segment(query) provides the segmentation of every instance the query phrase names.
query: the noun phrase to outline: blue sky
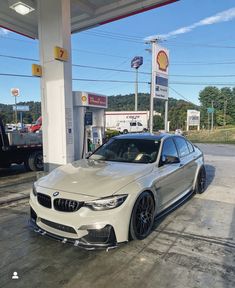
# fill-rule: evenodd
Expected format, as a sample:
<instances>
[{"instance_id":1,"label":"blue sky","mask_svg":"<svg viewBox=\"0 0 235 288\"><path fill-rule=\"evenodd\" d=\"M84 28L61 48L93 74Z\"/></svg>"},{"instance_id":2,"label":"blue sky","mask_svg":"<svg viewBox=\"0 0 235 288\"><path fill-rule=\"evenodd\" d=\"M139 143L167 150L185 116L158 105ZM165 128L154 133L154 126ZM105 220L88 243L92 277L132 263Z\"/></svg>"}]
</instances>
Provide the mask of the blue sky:
<instances>
[{"instance_id":1,"label":"blue sky","mask_svg":"<svg viewBox=\"0 0 235 288\"><path fill-rule=\"evenodd\" d=\"M102 67L124 70L131 70L130 61L136 55L144 57L144 63L138 72L150 72L151 56L146 49L150 47L145 44L144 38L153 35L164 35L165 39L161 45L167 47L170 51L170 96L179 99L185 98L194 103L198 104L198 93L206 86L202 83L215 84L235 83L235 76L227 76L235 74L235 37L234 33L235 23L235 0L182 0L172 4L92 29L72 35L72 63L80 65ZM11 32L6 34L1 31L0 36L0 73L24 74L31 75L31 61L11 59L2 56L6 55L35 59L39 59L38 42ZM19 87L21 94L18 101L40 101L40 82L38 78L25 78L0 76L0 103L14 103L10 91L11 87ZM134 93L134 83L112 83L77 81L73 81L73 90L89 91L109 95ZM97 80L124 80L135 81L135 74L78 67L73 67L73 78L83 78ZM139 92L149 92L149 84L139 84ZM139 74L139 81L149 82L151 75ZM192 85L194 82L201 85Z\"/></svg>"}]
</instances>

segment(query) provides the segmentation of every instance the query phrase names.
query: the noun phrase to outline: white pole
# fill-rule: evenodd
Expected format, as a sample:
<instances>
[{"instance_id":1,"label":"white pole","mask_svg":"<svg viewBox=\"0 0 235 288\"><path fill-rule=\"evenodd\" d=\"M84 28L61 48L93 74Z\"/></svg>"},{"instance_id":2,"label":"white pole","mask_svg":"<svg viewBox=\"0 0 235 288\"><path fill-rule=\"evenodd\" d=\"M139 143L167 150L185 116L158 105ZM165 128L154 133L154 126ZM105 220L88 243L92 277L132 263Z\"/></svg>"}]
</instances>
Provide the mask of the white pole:
<instances>
[{"instance_id":1,"label":"white pole","mask_svg":"<svg viewBox=\"0 0 235 288\"><path fill-rule=\"evenodd\" d=\"M151 41L152 45L152 70L151 87L150 102L150 106L149 123L149 128L151 134L153 131L153 108L155 93L155 69L156 71L155 67L156 59L155 60L156 54L156 40L153 40Z\"/></svg>"},{"instance_id":2,"label":"white pole","mask_svg":"<svg viewBox=\"0 0 235 288\"><path fill-rule=\"evenodd\" d=\"M168 100L165 100L165 132L169 132L168 129L169 131L168 126Z\"/></svg>"},{"instance_id":3,"label":"white pole","mask_svg":"<svg viewBox=\"0 0 235 288\"><path fill-rule=\"evenodd\" d=\"M136 68L136 74L135 89L135 111L138 111L138 68Z\"/></svg>"},{"instance_id":4,"label":"white pole","mask_svg":"<svg viewBox=\"0 0 235 288\"><path fill-rule=\"evenodd\" d=\"M212 108L211 121L211 129L213 132L214 124L214 102L212 99L211 104Z\"/></svg>"}]
</instances>

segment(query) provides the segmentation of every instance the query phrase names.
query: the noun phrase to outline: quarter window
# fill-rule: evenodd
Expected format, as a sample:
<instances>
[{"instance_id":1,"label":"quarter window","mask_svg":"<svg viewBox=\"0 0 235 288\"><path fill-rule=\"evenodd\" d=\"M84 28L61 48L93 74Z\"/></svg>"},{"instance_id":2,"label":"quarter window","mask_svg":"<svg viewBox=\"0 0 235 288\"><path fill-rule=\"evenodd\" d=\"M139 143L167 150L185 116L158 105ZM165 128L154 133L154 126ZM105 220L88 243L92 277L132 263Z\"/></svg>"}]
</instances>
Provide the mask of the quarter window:
<instances>
[{"instance_id":1,"label":"quarter window","mask_svg":"<svg viewBox=\"0 0 235 288\"><path fill-rule=\"evenodd\" d=\"M179 137L175 137L174 139L179 153L180 157L183 157L189 154L190 153L189 150L188 146L185 139Z\"/></svg>"},{"instance_id":2,"label":"quarter window","mask_svg":"<svg viewBox=\"0 0 235 288\"><path fill-rule=\"evenodd\" d=\"M190 142L186 141L189 149L190 153L194 152L194 148L192 144Z\"/></svg>"}]
</instances>

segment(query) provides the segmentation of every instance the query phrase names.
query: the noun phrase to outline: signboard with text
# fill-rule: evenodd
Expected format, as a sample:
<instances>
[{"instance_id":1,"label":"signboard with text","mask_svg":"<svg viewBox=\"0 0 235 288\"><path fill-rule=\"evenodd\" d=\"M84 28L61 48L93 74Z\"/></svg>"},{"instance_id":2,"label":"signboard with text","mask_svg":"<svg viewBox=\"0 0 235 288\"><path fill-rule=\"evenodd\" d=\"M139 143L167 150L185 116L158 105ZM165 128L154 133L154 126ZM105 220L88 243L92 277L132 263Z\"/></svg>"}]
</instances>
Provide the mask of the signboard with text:
<instances>
[{"instance_id":1,"label":"signboard with text","mask_svg":"<svg viewBox=\"0 0 235 288\"><path fill-rule=\"evenodd\" d=\"M133 58L131 62L131 67L137 69L143 64L143 57L139 56L137 56Z\"/></svg>"},{"instance_id":2,"label":"signboard with text","mask_svg":"<svg viewBox=\"0 0 235 288\"><path fill-rule=\"evenodd\" d=\"M187 110L187 120L188 126L199 126L200 124L200 111L194 110Z\"/></svg>"},{"instance_id":3,"label":"signboard with text","mask_svg":"<svg viewBox=\"0 0 235 288\"><path fill-rule=\"evenodd\" d=\"M13 111L17 111L16 110L19 112L25 112L29 111L29 106L23 105L16 105L18 106L13 105Z\"/></svg>"},{"instance_id":4,"label":"signboard with text","mask_svg":"<svg viewBox=\"0 0 235 288\"><path fill-rule=\"evenodd\" d=\"M78 91L73 93L79 97L75 97L75 103L73 104L80 106L94 107L101 108L107 108L108 106L108 101L107 96L99 94L88 92L84 92Z\"/></svg>"},{"instance_id":5,"label":"signboard with text","mask_svg":"<svg viewBox=\"0 0 235 288\"><path fill-rule=\"evenodd\" d=\"M155 81L155 97L161 99L167 100L168 98L169 91L168 90L168 78L169 58L169 51L165 48L158 46L156 48L156 60L155 66L156 64L156 69L155 74L156 72Z\"/></svg>"}]
</instances>

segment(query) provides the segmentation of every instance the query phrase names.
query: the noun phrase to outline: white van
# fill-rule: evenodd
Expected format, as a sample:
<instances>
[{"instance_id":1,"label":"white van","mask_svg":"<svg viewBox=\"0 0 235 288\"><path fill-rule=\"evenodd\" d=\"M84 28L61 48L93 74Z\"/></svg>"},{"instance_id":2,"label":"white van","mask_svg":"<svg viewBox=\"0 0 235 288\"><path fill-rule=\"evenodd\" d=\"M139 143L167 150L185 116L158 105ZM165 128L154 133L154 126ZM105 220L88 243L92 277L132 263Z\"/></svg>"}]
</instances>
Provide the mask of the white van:
<instances>
[{"instance_id":1,"label":"white van","mask_svg":"<svg viewBox=\"0 0 235 288\"><path fill-rule=\"evenodd\" d=\"M124 133L124 134L128 133L139 132L146 132L148 131L147 127L143 126L143 124L141 122L137 121L120 121L117 125L117 131L121 132L119 133Z\"/></svg>"}]
</instances>

